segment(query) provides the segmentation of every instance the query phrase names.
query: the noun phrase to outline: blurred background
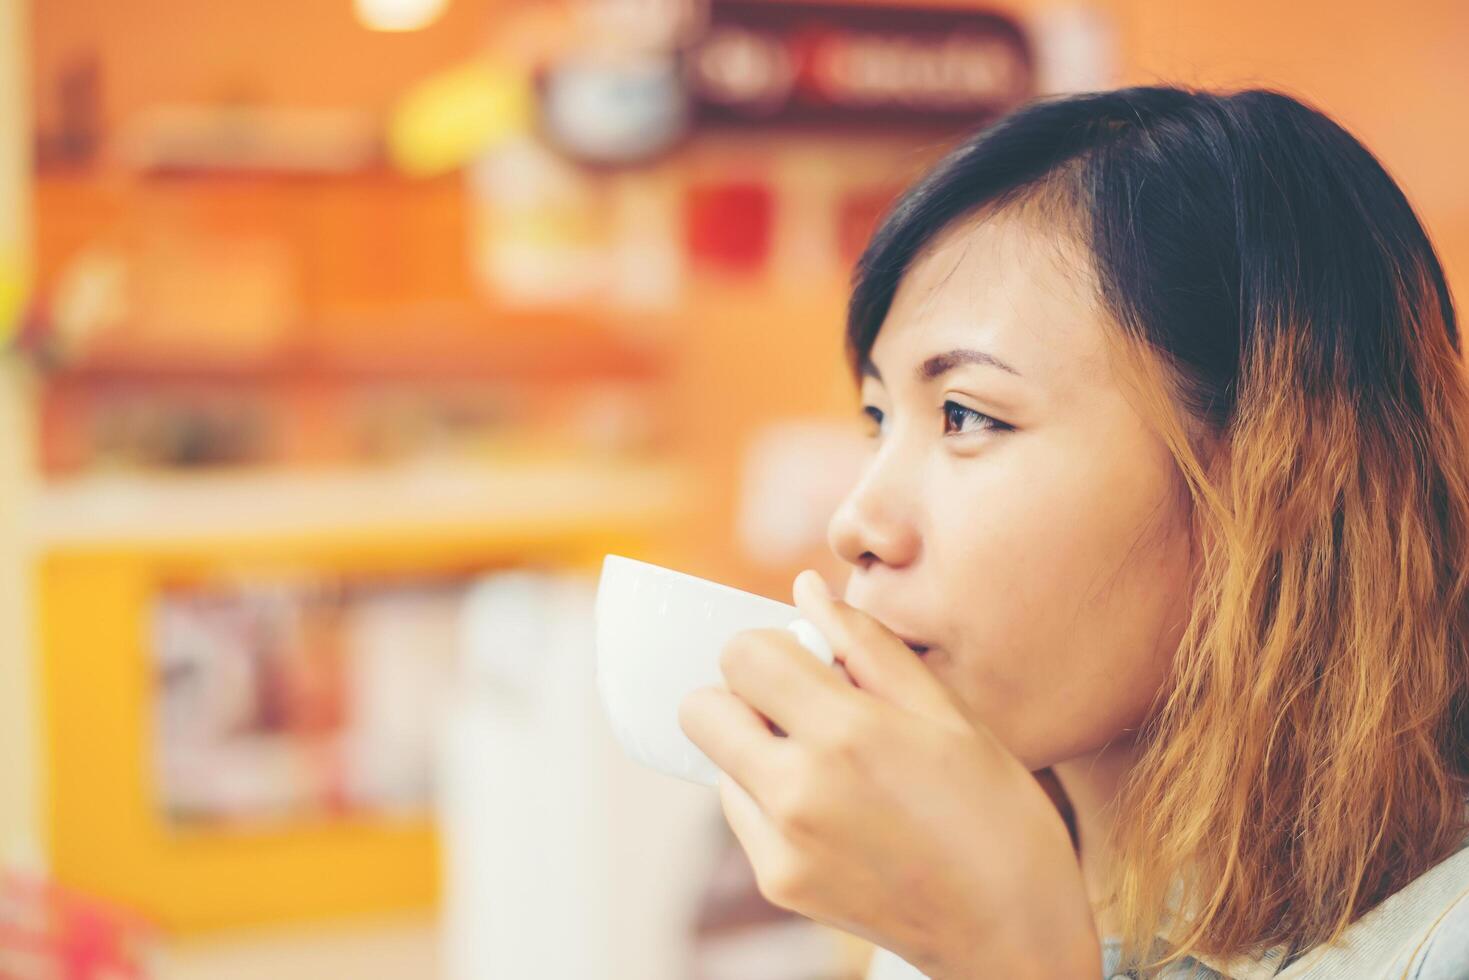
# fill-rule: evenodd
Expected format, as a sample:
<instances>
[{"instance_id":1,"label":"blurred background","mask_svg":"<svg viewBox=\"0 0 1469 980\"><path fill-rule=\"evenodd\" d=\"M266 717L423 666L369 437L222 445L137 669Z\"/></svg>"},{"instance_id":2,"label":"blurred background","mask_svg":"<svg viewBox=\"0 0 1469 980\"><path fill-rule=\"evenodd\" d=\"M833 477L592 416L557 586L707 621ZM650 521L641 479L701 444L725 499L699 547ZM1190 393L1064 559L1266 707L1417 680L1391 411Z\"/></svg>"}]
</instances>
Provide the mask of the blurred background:
<instances>
[{"instance_id":1,"label":"blurred background","mask_svg":"<svg viewBox=\"0 0 1469 980\"><path fill-rule=\"evenodd\" d=\"M450 980L856 980L871 950L764 904L709 792L635 770L611 746L592 697L589 626L598 561L615 550L782 599L802 566L844 577L824 546L825 521L855 474L862 434L839 340L851 264L892 196L957 138L1036 95L1159 81L1279 87L1318 103L1376 151L1422 213L1460 297L1469 271L1468 6L1455 0L1190 0L252 0L0 0L0 917L0 978L446 977Z\"/></svg>"}]
</instances>

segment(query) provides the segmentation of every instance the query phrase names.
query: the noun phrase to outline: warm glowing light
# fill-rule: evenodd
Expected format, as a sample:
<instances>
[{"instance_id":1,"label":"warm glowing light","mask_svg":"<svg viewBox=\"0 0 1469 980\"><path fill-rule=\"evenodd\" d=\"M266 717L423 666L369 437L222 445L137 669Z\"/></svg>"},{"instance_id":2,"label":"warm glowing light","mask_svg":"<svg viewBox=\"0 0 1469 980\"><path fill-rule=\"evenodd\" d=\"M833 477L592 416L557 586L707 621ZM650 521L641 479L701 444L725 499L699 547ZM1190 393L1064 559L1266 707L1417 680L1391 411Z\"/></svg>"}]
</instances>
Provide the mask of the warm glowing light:
<instances>
[{"instance_id":1,"label":"warm glowing light","mask_svg":"<svg viewBox=\"0 0 1469 980\"><path fill-rule=\"evenodd\" d=\"M447 5L448 0L353 0L356 15L364 25L374 30L385 31L413 31L427 26L440 16Z\"/></svg>"}]
</instances>

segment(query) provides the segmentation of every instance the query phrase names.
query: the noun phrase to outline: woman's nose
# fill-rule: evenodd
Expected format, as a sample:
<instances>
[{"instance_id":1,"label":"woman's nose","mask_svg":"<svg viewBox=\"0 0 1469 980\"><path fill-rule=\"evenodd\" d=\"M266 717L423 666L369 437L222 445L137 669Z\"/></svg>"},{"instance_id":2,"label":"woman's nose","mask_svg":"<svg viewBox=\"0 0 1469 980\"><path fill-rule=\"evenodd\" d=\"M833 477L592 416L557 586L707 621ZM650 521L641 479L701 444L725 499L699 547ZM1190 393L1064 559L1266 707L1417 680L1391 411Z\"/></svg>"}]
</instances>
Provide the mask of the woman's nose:
<instances>
[{"instance_id":1,"label":"woman's nose","mask_svg":"<svg viewBox=\"0 0 1469 980\"><path fill-rule=\"evenodd\" d=\"M893 495L893 488L884 486L871 471L852 490L834 513L828 525L828 543L834 553L843 560L859 568L865 568L876 562L896 567L912 563L918 556L920 539L914 524L907 516L909 507Z\"/></svg>"}]
</instances>

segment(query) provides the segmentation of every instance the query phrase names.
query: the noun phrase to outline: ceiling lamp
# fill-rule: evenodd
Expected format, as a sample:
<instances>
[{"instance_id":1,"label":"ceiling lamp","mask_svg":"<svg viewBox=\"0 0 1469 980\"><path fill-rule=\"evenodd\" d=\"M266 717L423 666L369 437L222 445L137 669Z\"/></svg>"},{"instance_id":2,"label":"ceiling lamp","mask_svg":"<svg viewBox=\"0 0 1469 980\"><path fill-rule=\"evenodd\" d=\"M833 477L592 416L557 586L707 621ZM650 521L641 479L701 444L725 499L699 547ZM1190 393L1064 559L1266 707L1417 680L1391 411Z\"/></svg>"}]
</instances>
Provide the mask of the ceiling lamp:
<instances>
[{"instance_id":1,"label":"ceiling lamp","mask_svg":"<svg viewBox=\"0 0 1469 980\"><path fill-rule=\"evenodd\" d=\"M352 0L356 15L363 24L372 30L398 32L413 31L427 26L440 16L449 0Z\"/></svg>"}]
</instances>

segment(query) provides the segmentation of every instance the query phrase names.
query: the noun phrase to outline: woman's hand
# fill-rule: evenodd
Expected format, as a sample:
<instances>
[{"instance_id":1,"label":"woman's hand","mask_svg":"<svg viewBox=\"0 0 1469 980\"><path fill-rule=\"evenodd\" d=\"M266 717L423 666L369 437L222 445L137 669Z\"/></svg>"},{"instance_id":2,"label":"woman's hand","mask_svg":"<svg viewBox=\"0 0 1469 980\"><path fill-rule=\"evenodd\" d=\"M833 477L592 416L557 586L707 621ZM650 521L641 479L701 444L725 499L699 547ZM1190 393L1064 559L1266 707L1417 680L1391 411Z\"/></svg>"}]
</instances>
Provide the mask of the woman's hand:
<instances>
[{"instance_id":1,"label":"woman's hand","mask_svg":"<svg viewBox=\"0 0 1469 980\"><path fill-rule=\"evenodd\" d=\"M1064 823L1037 780L978 722L969 719L911 649L873 618L832 597L815 571L797 577L794 597L804 616L825 635L846 673L825 667L786 630L750 630L737 635L723 651L722 668L727 687L696 690L680 705L680 724L688 735L724 772L719 786L726 818L751 860L761 893L776 904L894 951L935 980L971 980L978 977L1100 977L1100 950L1081 874Z\"/></svg>"}]
</instances>

